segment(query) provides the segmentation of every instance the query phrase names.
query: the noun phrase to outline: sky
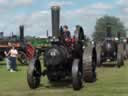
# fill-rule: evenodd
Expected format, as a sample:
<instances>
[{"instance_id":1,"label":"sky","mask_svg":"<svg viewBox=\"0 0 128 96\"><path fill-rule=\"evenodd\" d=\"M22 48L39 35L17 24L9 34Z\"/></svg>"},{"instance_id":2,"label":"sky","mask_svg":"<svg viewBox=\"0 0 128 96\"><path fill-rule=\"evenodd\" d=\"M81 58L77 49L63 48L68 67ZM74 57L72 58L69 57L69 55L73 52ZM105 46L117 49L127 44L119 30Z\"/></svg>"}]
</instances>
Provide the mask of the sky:
<instances>
[{"instance_id":1,"label":"sky","mask_svg":"<svg viewBox=\"0 0 128 96\"><path fill-rule=\"evenodd\" d=\"M0 0L0 30L2 33L3 31L5 35L10 35L12 32L17 35L19 34L19 25L24 25L25 27L25 35L37 36L44 37L46 36L46 31L48 30L50 34L51 32L51 9L50 11L51 6L55 5L59 5L61 9L60 20L61 25L68 25L70 30L72 34L75 29L75 25L81 25L84 29L86 35L90 37L94 31L96 22L97 19L105 15L115 16L120 18L120 19L125 25L128 29L128 0Z\"/></svg>"}]
</instances>

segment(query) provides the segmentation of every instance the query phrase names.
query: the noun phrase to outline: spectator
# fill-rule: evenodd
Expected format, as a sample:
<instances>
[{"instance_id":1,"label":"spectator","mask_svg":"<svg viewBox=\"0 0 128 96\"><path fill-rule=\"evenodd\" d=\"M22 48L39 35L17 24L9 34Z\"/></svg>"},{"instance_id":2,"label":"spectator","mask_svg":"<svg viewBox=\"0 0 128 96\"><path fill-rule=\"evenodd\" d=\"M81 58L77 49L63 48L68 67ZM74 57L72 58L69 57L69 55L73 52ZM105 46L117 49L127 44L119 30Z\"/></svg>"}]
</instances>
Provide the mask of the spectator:
<instances>
[{"instance_id":1,"label":"spectator","mask_svg":"<svg viewBox=\"0 0 128 96\"><path fill-rule=\"evenodd\" d=\"M6 63L6 67L9 72L10 69L10 60L9 51L11 48L11 44L12 43L8 42L8 46L4 52L5 56Z\"/></svg>"},{"instance_id":2,"label":"spectator","mask_svg":"<svg viewBox=\"0 0 128 96\"><path fill-rule=\"evenodd\" d=\"M10 66L11 64L10 69L11 67L10 72L16 72L16 65L17 67L16 63L16 59L18 54L17 48L16 50L14 45L13 45L11 50L9 51L10 57Z\"/></svg>"}]
</instances>

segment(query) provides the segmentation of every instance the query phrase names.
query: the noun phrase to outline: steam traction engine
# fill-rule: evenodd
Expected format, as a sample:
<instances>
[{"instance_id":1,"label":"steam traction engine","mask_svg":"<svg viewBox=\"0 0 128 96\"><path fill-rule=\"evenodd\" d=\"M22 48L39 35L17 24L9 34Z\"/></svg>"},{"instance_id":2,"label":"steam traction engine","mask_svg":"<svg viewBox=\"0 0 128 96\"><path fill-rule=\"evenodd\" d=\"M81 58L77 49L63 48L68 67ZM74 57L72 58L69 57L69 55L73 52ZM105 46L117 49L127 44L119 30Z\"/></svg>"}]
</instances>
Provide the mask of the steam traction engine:
<instances>
[{"instance_id":1,"label":"steam traction engine","mask_svg":"<svg viewBox=\"0 0 128 96\"><path fill-rule=\"evenodd\" d=\"M42 71L41 68L41 64L39 59L41 52L42 51L37 50L33 59L29 65L28 69L27 78L28 84L30 88L34 89L38 87L39 88L41 75L45 76L46 74L50 83L53 83L53 81L58 81L56 82L62 81L68 79L72 80L72 85L74 90L79 90L80 88L81 90L83 78L84 80L85 81L92 82L96 80L96 74L95 70L96 60L96 52L94 47L91 47L84 51L84 57L83 54L83 50L81 50L81 46L80 43L76 42L75 39L69 38L67 38L65 42L60 38L59 27L59 15L60 7L58 6L53 6L52 9L52 36L49 40L51 43L51 47L46 48L46 49L44 52L43 59L44 57L44 65L46 68L46 69ZM89 49L91 50L88 50Z\"/></svg>"},{"instance_id":2,"label":"steam traction engine","mask_svg":"<svg viewBox=\"0 0 128 96\"><path fill-rule=\"evenodd\" d=\"M30 61L34 54L35 49L32 47L32 45L26 42L24 36L24 27L22 24L19 28L20 32L19 31L20 35L19 37L15 35L9 36L10 37L5 37L3 36L3 32L2 32L0 40L0 60L3 60L5 57L4 50L5 52L8 47L9 49L8 43L11 43L12 45L16 45L15 46L18 50L19 55L18 56L18 60L23 64L27 64L28 62L29 61Z\"/></svg>"},{"instance_id":3,"label":"steam traction engine","mask_svg":"<svg viewBox=\"0 0 128 96\"><path fill-rule=\"evenodd\" d=\"M35 48L30 44L32 43L27 42L24 37L24 26L22 25L19 27L20 31L20 41L18 42L19 44L19 46L17 46L19 56L18 54L18 60L23 64L28 64L29 62L33 57L35 52Z\"/></svg>"},{"instance_id":4,"label":"steam traction engine","mask_svg":"<svg viewBox=\"0 0 128 96\"><path fill-rule=\"evenodd\" d=\"M112 38L111 27L111 26L108 22L107 26L107 30L106 34L107 32L105 40L100 44L102 45L98 48L97 59L97 65L100 66L104 63L102 62L111 61L115 61L115 60L118 62L116 63L118 67L119 67L124 64L124 55L123 51L124 53L123 48L123 44L120 39L120 35L119 33L117 38Z\"/></svg>"}]
</instances>

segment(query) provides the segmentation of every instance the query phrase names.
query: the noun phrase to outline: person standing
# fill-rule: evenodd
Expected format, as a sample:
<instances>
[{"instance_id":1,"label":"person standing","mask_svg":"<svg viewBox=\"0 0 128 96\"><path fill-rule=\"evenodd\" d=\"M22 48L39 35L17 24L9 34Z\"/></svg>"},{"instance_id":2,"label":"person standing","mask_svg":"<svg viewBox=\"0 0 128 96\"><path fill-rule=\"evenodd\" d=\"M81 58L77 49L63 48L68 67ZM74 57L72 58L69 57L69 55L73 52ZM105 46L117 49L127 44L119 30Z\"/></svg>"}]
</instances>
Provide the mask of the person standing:
<instances>
[{"instance_id":1,"label":"person standing","mask_svg":"<svg viewBox=\"0 0 128 96\"><path fill-rule=\"evenodd\" d=\"M76 40L79 41L84 42L85 36L84 37L84 32L83 28L79 25L76 25L76 28L74 34Z\"/></svg>"},{"instance_id":2,"label":"person standing","mask_svg":"<svg viewBox=\"0 0 128 96\"><path fill-rule=\"evenodd\" d=\"M84 36L84 32L83 28L79 25L76 25L76 28L74 32L74 36L76 43L75 47L78 53L74 55L77 55L80 59L80 69L83 73L82 69L83 67L83 50L84 52L83 47L84 43L83 45L85 37Z\"/></svg>"},{"instance_id":3,"label":"person standing","mask_svg":"<svg viewBox=\"0 0 128 96\"><path fill-rule=\"evenodd\" d=\"M9 51L10 59L10 69L11 67L10 72L16 72L16 67L17 67L16 63L16 59L18 54L17 48L16 50L14 45L13 45L11 50Z\"/></svg>"},{"instance_id":4,"label":"person standing","mask_svg":"<svg viewBox=\"0 0 128 96\"><path fill-rule=\"evenodd\" d=\"M5 56L6 63L6 67L9 72L10 69L10 60L9 51L11 48L11 44L12 43L8 42L8 46L4 52Z\"/></svg>"},{"instance_id":5,"label":"person standing","mask_svg":"<svg viewBox=\"0 0 128 96\"><path fill-rule=\"evenodd\" d=\"M63 32L62 37L63 35L64 40L68 38L71 38L71 35L69 29L68 31L68 27L69 26L65 25L63 27Z\"/></svg>"}]
</instances>

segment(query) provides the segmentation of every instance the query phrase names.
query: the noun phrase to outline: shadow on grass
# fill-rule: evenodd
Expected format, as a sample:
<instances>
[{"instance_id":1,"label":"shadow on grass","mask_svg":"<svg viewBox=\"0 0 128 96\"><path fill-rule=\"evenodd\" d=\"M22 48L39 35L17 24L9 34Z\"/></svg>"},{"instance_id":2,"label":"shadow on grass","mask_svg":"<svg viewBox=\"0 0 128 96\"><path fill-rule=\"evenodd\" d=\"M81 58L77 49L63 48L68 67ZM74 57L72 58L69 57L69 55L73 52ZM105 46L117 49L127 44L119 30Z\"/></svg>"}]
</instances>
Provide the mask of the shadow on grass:
<instances>
[{"instance_id":1,"label":"shadow on grass","mask_svg":"<svg viewBox=\"0 0 128 96\"><path fill-rule=\"evenodd\" d=\"M22 67L26 66L27 68L28 64L26 64L18 63L17 65Z\"/></svg>"},{"instance_id":2,"label":"shadow on grass","mask_svg":"<svg viewBox=\"0 0 128 96\"><path fill-rule=\"evenodd\" d=\"M113 64L105 63L104 65L103 63L101 67L107 67L105 68L109 67L107 68L113 67L117 67L117 64Z\"/></svg>"},{"instance_id":3,"label":"shadow on grass","mask_svg":"<svg viewBox=\"0 0 128 96\"><path fill-rule=\"evenodd\" d=\"M72 88L72 84L71 80L60 80L62 81L50 82L51 81L47 82L50 84L46 85L42 84L40 86L41 90L42 88L49 89L61 89L68 88Z\"/></svg>"},{"instance_id":4,"label":"shadow on grass","mask_svg":"<svg viewBox=\"0 0 128 96\"><path fill-rule=\"evenodd\" d=\"M6 65L6 61L5 60L1 60L0 62L0 66L5 66ZM26 64L20 63L17 59L17 65L20 66L28 66L28 64Z\"/></svg>"},{"instance_id":5,"label":"shadow on grass","mask_svg":"<svg viewBox=\"0 0 128 96\"><path fill-rule=\"evenodd\" d=\"M5 66L6 64L6 63L2 61L2 63L0 60L0 66Z\"/></svg>"}]
</instances>

